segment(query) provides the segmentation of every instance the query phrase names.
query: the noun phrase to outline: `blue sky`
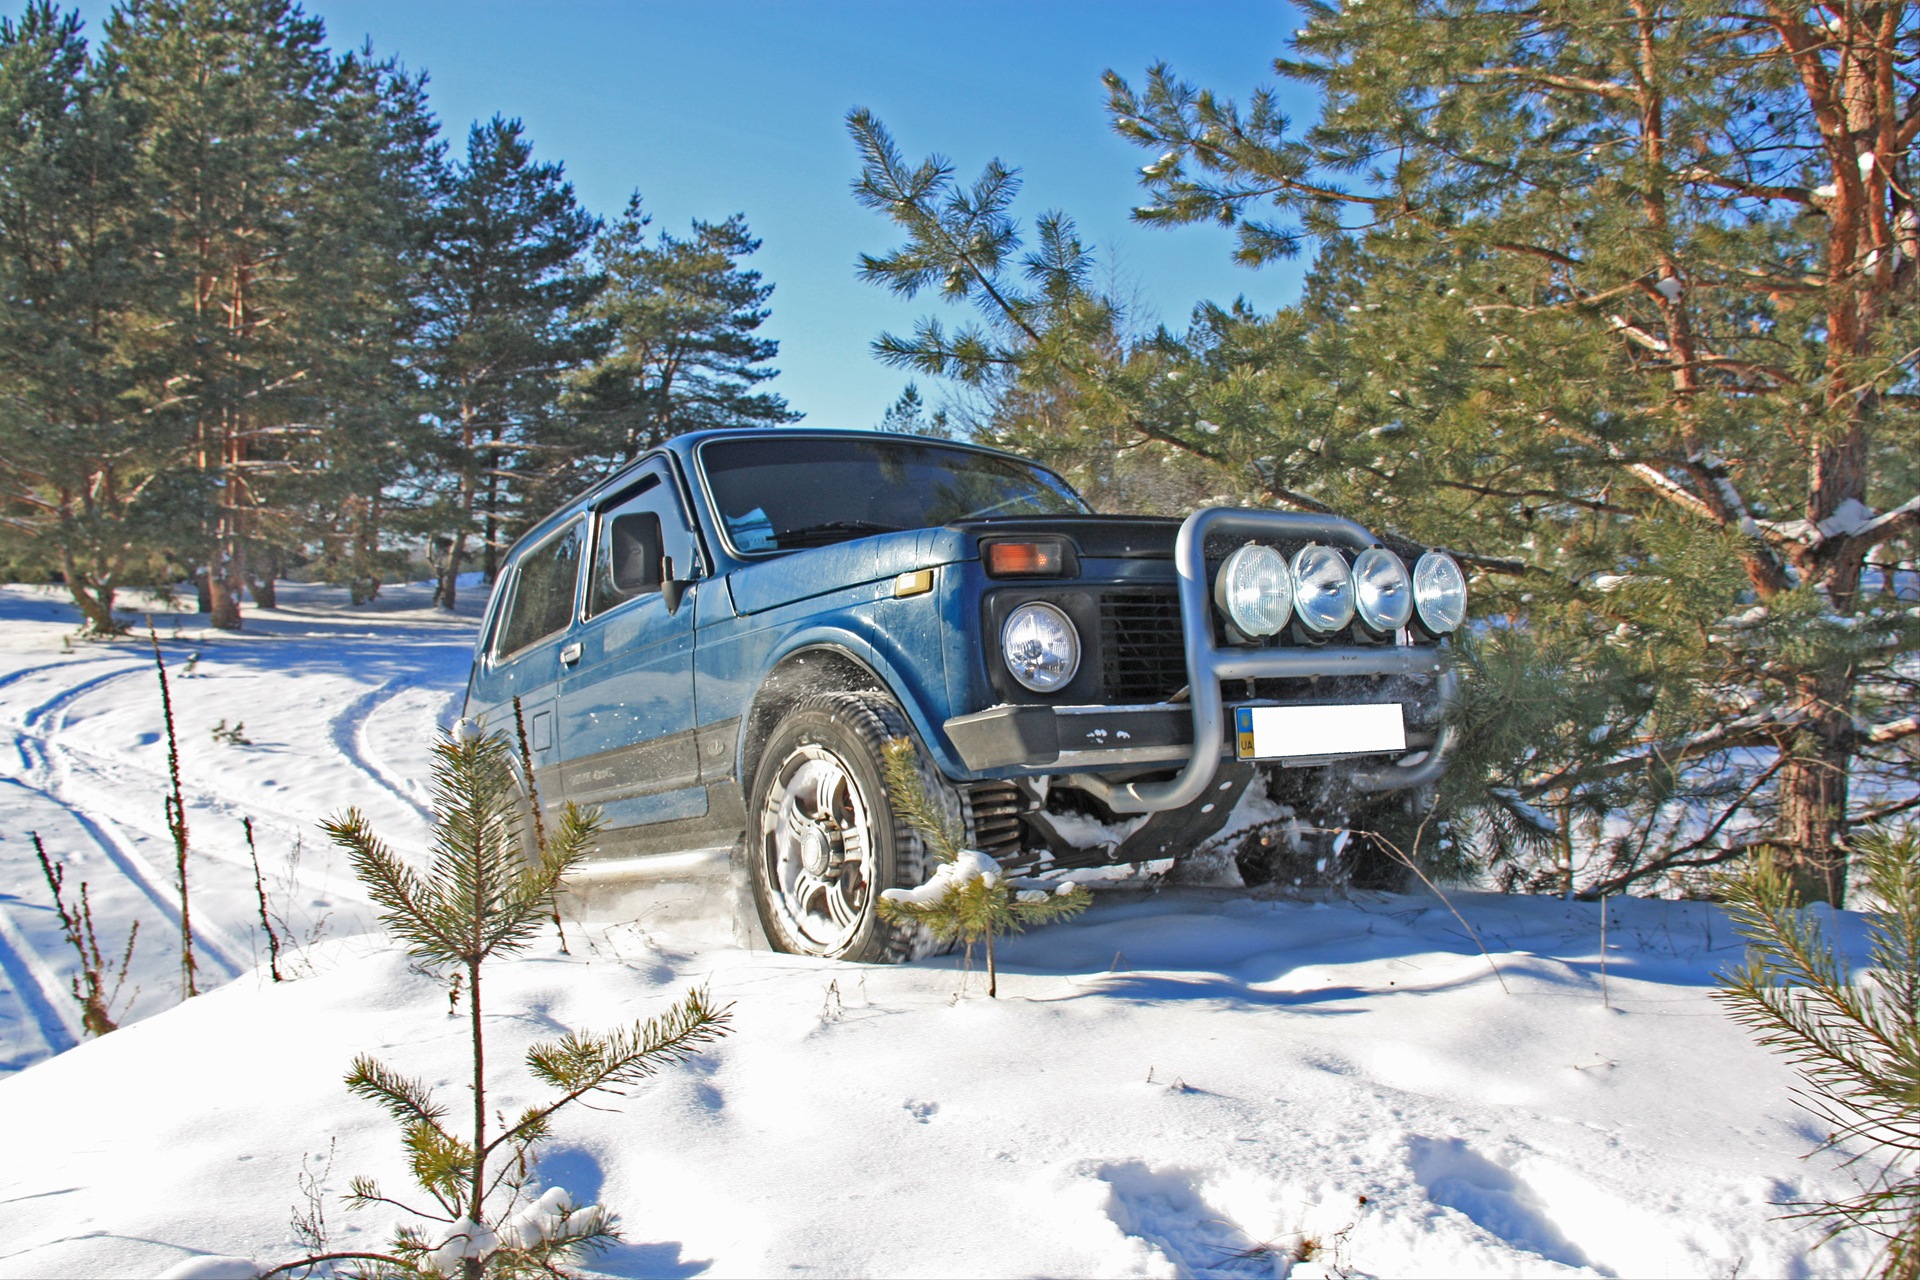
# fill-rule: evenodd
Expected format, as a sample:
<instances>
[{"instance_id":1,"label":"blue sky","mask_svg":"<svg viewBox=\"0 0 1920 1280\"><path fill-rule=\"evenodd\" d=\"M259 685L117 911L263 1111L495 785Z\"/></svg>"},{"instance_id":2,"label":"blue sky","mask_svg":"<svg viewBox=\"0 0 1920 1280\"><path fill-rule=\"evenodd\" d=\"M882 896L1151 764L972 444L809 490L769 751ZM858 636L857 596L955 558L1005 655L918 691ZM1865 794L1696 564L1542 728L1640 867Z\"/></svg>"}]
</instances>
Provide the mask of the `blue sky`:
<instances>
[{"instance_id":1,"label":"blue sky","mask_svg":"<svg viewBox=\"0 0 1920 1280\"><path fill-rule=\"evenodd\" d=\"M430 72L430 101L457 146L471 121L498 113L523 119L541 158L562 160L586 207L614 214L638 188L660 227L683 231L689 219L743 212L764 246L753 262L776 287L767 331L781 342L779 391L815 425L871 426L909 379L871 357L867 345L882 328L904 329L939 302L898 300L854 278L854 257L897 243L887 223L854 203L847 188L858 167L842 119L855 104L875 109L912 159L939 150L969 179L995 154L1023 171L1022 220L1053 206L1073 214L1088 242L1117 252L1120 269L1162 321L1182 323L1196 301L1245 295L1263 309L1285 304L1297 291L1297 270L1246 271L1229 263L1230 234L1216 227L1157 232L1128 222L1138 167L1152 159L1109 132L1099 75L1110 66L1137 82L1155 59L1240 101L1264 81L1295 17L1271 0L926 3L862 0L738 0L730 4L548 0L547 4L431 0L312 0L337 50L371 37L376 49ZM1314 105L1304 98L1295 118L1305 123Z\"/></svg>"}]
</instances>

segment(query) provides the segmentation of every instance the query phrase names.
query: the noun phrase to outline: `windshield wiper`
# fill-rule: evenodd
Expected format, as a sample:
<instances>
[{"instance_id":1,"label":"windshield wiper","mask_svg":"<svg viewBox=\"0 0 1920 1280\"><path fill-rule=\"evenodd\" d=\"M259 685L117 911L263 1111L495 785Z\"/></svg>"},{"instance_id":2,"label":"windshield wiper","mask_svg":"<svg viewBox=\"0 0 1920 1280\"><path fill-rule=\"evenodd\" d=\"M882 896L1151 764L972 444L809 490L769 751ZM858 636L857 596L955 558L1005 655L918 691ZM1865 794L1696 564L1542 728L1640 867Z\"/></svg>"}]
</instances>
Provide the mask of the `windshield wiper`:
<instances>
[{"instance_id":1,"label":"windshield wiper","mask_svg":"<svg viewBox=\"0 0 1920 1280\"><path fill-rule=\"evenodd\" d=\"M842 541L864 536L902 531L901 527L865 520L838 520L780 532L776 538L782 547L819 544L836 541Z\"/></svg>"}]
</instances>

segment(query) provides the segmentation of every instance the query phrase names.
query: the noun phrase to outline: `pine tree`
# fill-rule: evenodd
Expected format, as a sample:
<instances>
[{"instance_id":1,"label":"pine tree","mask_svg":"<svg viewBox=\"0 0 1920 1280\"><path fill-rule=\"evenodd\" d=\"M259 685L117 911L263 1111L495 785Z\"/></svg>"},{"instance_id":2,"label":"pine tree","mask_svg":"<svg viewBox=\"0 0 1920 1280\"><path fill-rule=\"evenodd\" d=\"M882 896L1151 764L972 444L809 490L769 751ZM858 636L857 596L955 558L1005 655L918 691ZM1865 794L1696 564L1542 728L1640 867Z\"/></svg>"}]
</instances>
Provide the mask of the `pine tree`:
<instances>
[{"instance_id":1,"label":"pine tree","mask_svg":"<svg viewBox=\"0 0 1920 1280\"><path fill-rule=\"evenodd\" d=\"M38 3L0 38L0 93L10 94L10 128L0 140L0 404L6 551L19 566L61 571L93 631L112 631L113 592L125 583L166 584L196 570L216 626L239 626L242 588L271 604L273 579L342 508L367 513L346 491L375 495L396 470L418 408L403 404L407 380L400 360L435 129L416 77L363 53L332 59L318 23L278 0L157 0L114 11L96 57L79 37L78 20Z\"/></svg>"},{"instance_id":2,"label":"pine tree","mask_svg":"<svg viewBox=\"0 0 1920 1280\"><path fill-rule=\"evenodd\" d=\"M537 162L519 121L495 117L469 131L465 156L444 178L432 231L432 255L422 299L423 323L417 335L419 362L433 402L438 445L434 461L415 473L429 500L422 529L437 543L438 605L454 607L457 581L477 535L482 568L491 582L503 551L527 520L544 513L520 509L527 476L536 477L566 455L556 436L556 405L563 377L589 357L588 335L573 317L601 288L600 278L583 269L580 259L598 228L597 220L581 209L559 163Z\"/></svg>"},{"instance_id":3,"label":"pine tree","mask_svg":"<svg viewBox=\"0 0 1920 1280\"><path fill-rule=\"evenodd\" d=\"M970 951L976 941L984 944L989 997L998 997L993 939L1004 933L1075 916L1091 905L1088 891L1070 881L1046 882L1008 876L991 856L963 847L964 833L957 821L933 802L923 782L912 744L902 737L884 747L887 789L897 810L922 836L938 864L930 881L915 889L884 889L877 907L884 919L922 924L940 941L962 941Z\"/></svg>"},{"instance_id":4,"label":"pine tree","mask_svg":"<svg viewBox=\"0 0 1920 1280\"><path fill-rule=\"evenodd\" d=\"M624 212L595 240L592 257L607 286L580 313L604 346L597 358L576 376L567 406L579 449L573 465L582 478L603 473L678 434L719 427L776 426L798 419L779 395L755 389L778 373L766 364L777 356L778 343L758 335L774 287L742 263L761 247L739 214L717 223L694 220L688 237L648 233L651 220L635 194Z\"/></svg>"},{"instance_id":5,"label":"pine tree","mask_svg":"<svg viewBox=\"0 0 1920 1280\"><path fill-rule=\"evenodd\" d=\"M258 603L272 607L274 573L318 551L314 577L347 587L356 604L375 597L384 578L404 565L406 557L387 536L398 480L433 449L414 358L414 335L421 318L415 303L426 270L433 191L445 161L437 124L426 104L424 77L362 49L337 59L327 97L330 145L314 157L327 219L335 225L343 274L324 343L317 344L308 378L310 432L287 437L286 462L276 479L276 511L261 513L247 551L248 587Z\"/></svg>"},{"instance_id":6,"label":"pine tree","mask_svg":"<svg viewBox=\"0 0 1920 1280\"><path fill-rule=\"evenodd\" d=\"M549 918L553 896L592 841L598 820L567 804L550 838L522 848L526 817L513 772L513 750L505 738L465 725L435 746L435 854L429 871L417 872L380 840L357 809L325 822L324 829L348 855L391 931L422 961L453 970L466 1003L471 1036L471 1127L458 1125L422 1081L401 1075L368 1055L357 1057L346 1081L353 1092L384 1107L404 1131L415 1179L433 1205L410 1213L441 1225L428 1231L405 1224L387 1254L334 1254L326 1258L371 1263L375 1274L493 1276L560 1274L571 1259L615 1238L611 1216L598 1206L574 1208L561 1187L530 1198L529 1169L555 1112L595 1092L619 1091L698 1051L728 1031L729 1014L698 989L653 1019L605 1035L579 1031L530 1047L525 1060L533 1076L556 1091L549 1100L490 1130L484 980L486 962L524 949ZM370 1179L355 1179L350 1197L357 1206L392 1203Z\"/></svg>"},{"instance_id":7,"label":"pine tree","mask_svg":"<svg viewBox=\"0 0 1920 1280\"><path fill-rule=\"evenodd\" d=\"M157 377L145 315L153 300L151 225L140 213L144 200L132 154L138 123L112 82L92 65L78 15L34 2L17 21L0 21L0 245L0 547L18 574L59 572L91 632L106 636L122 629L112 613L118 588L166 580L165 552L184 539L174 474L184 458L170 425L141 411L138 388Z\"/></svg>"},{"instance_id":8,"label":"pine tree","mask_svg":"<svg viewBox=\"0 0 1920 1280\"><path fill-rule=\"evenodd\" d=\"M1323 95L1320 122L1296 132L1271 89L1240 106L1155 67L1141 90L1109 74L1115 129L1151 152L1141 221L1234 225L1250 266L1316 247L1307 298L1277 316L1207 305L1188 330L1113 350L993 282L1021 260L1019 239L994 220L996 172L964 191L937 165L908 168L871 120L853 119L867 165L859 197L909 230L909 245L867 271L902 292L936 282L986 313L986 325L951 338L933 324L882 352L918 370L1061 386L1077 418L1217 464L1239 495L1308 510L1350 510L1388 532L1455 548L1482 574L1479 607L1508 621L1470 643L1469 717L1485 728L1449 780L1525 880L1539 851L1579 838L1583 892L1604 892L1776 847L1809 894L1844 896L1848 828L1911 808L1918 686L1904 657L1920 647L1920 625L1899 601L1920 520L1912 371L1920 330L1913 298L1920 244L1908 153L1920 116L1897 88L1911 63L1916 15L1905 4L1801 14L1755 4L1710 10L1563 6L1550 10L1372 0L1365 7L1313 5L1279 74ZM1528 668L1577 673L1580 697L1566 698ZM1523 721L1541 731L1529 743L1502 728ZM1049 280L1044 250L1021 269Z\"/></svg>"},{"instance_id":9,"label":"pine tree","mask_svg":"<svg viewBox=\"0 0 1920 1280\"><path fill-rule=\"evenodd\" d=\"M203 603L218 628L241 626L241 595L250 582L269 595L273 573L305 537L306 516L348 474L354 445L333 431L337 413L351 419L392 379L407 293L396 264L406 253L419 200L420 154L432 132L413 77L359 54L338 61L326 50L322 24L286 0L148 0L115 10L106 23L99 70L139 125L131 145L154 279L149 308L137 317L150 349L134 408L174 438L180 461L165 499L201 525L195 545L175 548L199 574Z\"/></svg>"},{"instance_id":10,"label":"pine tree","mask_svg":"<svg viewBox=\"0 0 1920 1280\"><path fill-rule=\"evenodd\" d=\"M1196 448L1174 429L1192 423L1165 366L1183 345L1166 331L1135 332L1131 300L1102 285L1103 270L1095 255L1079 241L1072 219L1057 211L1043 212L1035 221L1032 249L1011 209L1019 188L1018 171L995 158L970 185L958 181L948 160L937 154L911 165L879 118L860 109L848 115L848 127L864 163L854 196L905 233L905 242L884 255L861 255L860 277L909 298L933 291L946 302L971 305L980 319L952 330L929 317L910 335L883 333L873 342L874 355L895 367L959 382L965 398L952 420L956 429L976 440L1033 456L1062 472L1097 510L1181 514L1206 500L1261 491L1223 448ZM1262 496L1312 507L1297 490L1275 490Z\"/></svg>"},{"instance_id":11,"label":"pine tree","mask_svg":"<svg viewBox=\"0 0 1920 1280\"><path fill-rule=\"evenodd\" d=\"M1855 1227L1885 1240L1879 1274L1892 1280L1920 1278L1920 1090L1920 843L1911 830L1900 836L1875 835L1861 842L1860 866L1873 907L1868 913L1870 950L1865 967L1855 968L1825 934L1816 915L1802 908L1791 878L1766 855L1726 883L1728 910L1750 944L1744 965L1723 977L1715 997L1764 1044L1782 1053L1798 1067L1807 1083L1799 1101L1828 1132L1826 1147L1847 1146L1857 1159L1886 1158L1870 1185L1855 1199L1816 1205L1801 1215L1826 1221L1830 1236Z\"/></svg>"},{"instance_id":12,"label":"pine tree","mask_svg":"<svg viewBox=\"0 0 1920 1280\"><path fill-rule=\"evenodd\" d=\"M1681 827L1695 864L1772 840L1804 892L1837 902L1844 894L1848 826L1888 812L1876 778L1855 805L1854 774L1911 770L1913 688L1888 657L1920 644L1913 621L1889 616L1891 570L1920 527L1920 475L1911 459L1920 426L1907 385L1920 335L1913 299L1920 244L1908 152L1920 112L1899 87L1920 26L1910 5L1792 11L1756 2L1712 9L1578 6L1539 11L1393 0L1358 11L1315 6L1278 72L1325 94L1322 120L1296 135L1268 91L1242 110L1155 67L1141 93L1109 76L1115 128L1161 157L1143 171L1147 223L1226 222L1240 228L1242 260L1262 263L1310 241L1343 247L1329 274L1349 297L1340 341L1368 354L1345 367L1372 382L1361 414L1394 431L1385 448L1343 430L1344 463L1372 470L1371 489L1427 509L1453 540L1510 561L1521 577L1511 595L1548 596L1573 630L1616 620L1621 645L1644 650L1643 673L1688 651L1699 698L1652 696L1665 712L1605 733L1609 750L1518 780L1523 798L1562 793L1575 805L1585 777L1627 771L1705 799Z\"/></svg>"},{"instance_id":13,"label":"pine tree","mask_svg":"<svg viewBox=\"0 0 1920 1280\"><path fill-rule=\"evenodd\" d=\"M909 382L895 402L889 406L875 427L878 431L947 439L955 438L955 430L946 407L929 411L916 383Z\"/></svg>"}]
</instances>

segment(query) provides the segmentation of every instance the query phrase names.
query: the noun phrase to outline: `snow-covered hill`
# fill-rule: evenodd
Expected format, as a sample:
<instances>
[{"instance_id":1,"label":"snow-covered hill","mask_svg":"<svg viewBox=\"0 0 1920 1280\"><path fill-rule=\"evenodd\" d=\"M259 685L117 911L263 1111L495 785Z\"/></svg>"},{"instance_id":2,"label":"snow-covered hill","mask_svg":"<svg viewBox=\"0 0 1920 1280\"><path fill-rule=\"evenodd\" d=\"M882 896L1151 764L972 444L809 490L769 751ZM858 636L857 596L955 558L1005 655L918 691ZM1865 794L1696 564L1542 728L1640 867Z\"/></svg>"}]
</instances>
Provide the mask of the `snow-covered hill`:
<instances>
[{"instance_id":1,"label":"snow-covered hill","mask_svg":"<svg viewBox=\"0 0 1920 1280\"><path fill-rule=\"evenodd\" d=\"M1853 1180L1790 1101L1791 1074L1723 1017L1709 998L1712 973L1739 954L1723 916L1700 904L1620 901L1610 905L1603 987L1597 906L1467 894L1453 900L1492 952L1491 963L1438 899L1366 895L1335 902L1267 901L1228 889L1110 889L1085 917L1007 943L998 1002L952 956L893 969L823 963L736 946L723 865L689 856L648 884L601 884L577 905L568 940L497 967L489 1000L500 1106L531 1100L517 1052L568 1027L607 1027L650 1014L692 983L735 1005L735 1034L605 1109L564 1118L540 1174L621 1214L628 1242L595 1264L613 1275L1848 1275L1866 1268L1869 1249L1780 1219L1780 1203L1849 1191ZM0 1067L9 1160L0 1161L0 1276L152 1275L198 1252L290 1259L289 1208L306 1208L301 1175L324 1182L336 1248L379 1244L392 1215L347 1212L337 1197L356 1173L406 1186L396 1133L340 1079L360 1051L439 1086L456 1105L465 1031L444 990L375 932L364 898L312 823L354 803L402 850L424 843L426 747L457 705L472 628L403 588L368 612L305 589L231 638L155 615L172 671L193 842L194 923L210 993L180 1006L157 682L144 644L62 646L74 616L54 595L20 587L0 590L0 725L15 744L0 765ZM64 985L71 968L25 835L35 829L89 886L104 940L141 921L134 1023L86 1044ZM242 819L251 816L273 908L319 939L290 958L299 981L268 981ZM249 742L215 741L222 720Z\"/></svg>"}]
</instances>

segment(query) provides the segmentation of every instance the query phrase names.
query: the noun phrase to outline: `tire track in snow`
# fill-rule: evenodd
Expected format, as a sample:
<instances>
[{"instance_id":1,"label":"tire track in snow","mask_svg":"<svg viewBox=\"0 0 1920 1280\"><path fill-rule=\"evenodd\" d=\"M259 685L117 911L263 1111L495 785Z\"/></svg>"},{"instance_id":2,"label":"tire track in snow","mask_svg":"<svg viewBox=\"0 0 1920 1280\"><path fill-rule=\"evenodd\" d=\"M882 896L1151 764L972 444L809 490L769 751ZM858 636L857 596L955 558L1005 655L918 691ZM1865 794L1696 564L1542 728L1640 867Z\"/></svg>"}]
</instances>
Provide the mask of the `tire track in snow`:
<instances>
[{"instance_id":1,"label":"tire track in snow","mask_svg":"<svg viewBox=\"0 0 1920 1280\"><path fill-rule=\"evenodd\" d=\"M67 709L85 695L119 679L138 676L149 670L145 663L138 663L70 685L28 710L15 734L15 745L29 779L2 778L58 806L69 815L106 858L166 920L170 933L179 933L180 913L173 877L156 868L115 821L103 812L97 817L69 797L79 757L96 755L63 742ZM196 955L206 954L229 979L253 967L252 952L224 928L203 919L192 927ZM114 758L114 768L148 775L161 787L163 779L133 762ZM88 765L89 772L103 773L98 765ZM225 798L215 796L213 802L226 807Z\"/></svg>"},{"instance_id":2,"label":"tire track in snow","mask_svg":"<svg viewBox=\"0 0 1920 1280\"><path fill-rule=\"evenodd\" d=\"M46 722L37 730L15 729L15 745L28 788L77 815L105 807L87 804L79 792L82 773L94 781L85 789L113 796L133 786L152 793L156 808L161 807L169 782L163 773L127 756L77 746L67 741L65 715L54 716L87 690L96 690L115 677L108 674L52 698L35 710ZM176 901L172 872L156 868L151 860L137 852L134 840L123 831L127 823L101 818L116 834L102 846L111 859L116 848L146 873L129 876L162 911L171 910L171 928L178 929L178 912L165 904ZM238 822L246 806L236 799L183 781L183 793L190 809L213 810ZM303 872L298 881L311 890L353 901L369 901L349 887L344 888L327 876ZM251 953L227 931L203 922L195 925L196 939L205 931L229 957ZM250 872L250 860L202 845L193 852ZM132 826L150 839L170 841L168 833ZM137 677L149 669L142 664L118 674ZM259 822L265 826L285 826L270 814ZM236 972L252 967L250 958Z\"/></svg>"},{"instance_id":3,"label":"tire track in snow","mask_svg":"<svg viewBox=\"0 0 1920 1280\"><path fill-rule=\"evenodd\" d=\"M13 777L0 779L56 806L69 816L114 868L129 881L162 917L174 935L181 927L178 900L171 880L161 874L109 817L94 817L52 790ZM219 926L203 922L193 927L196 952L204 952L218 963L228 979L253 967L249 952Z\"/></svg>"},{"instance_id":4,"label":"tire track in snow","mask_svg":"<svg viewBox=\"0 0 1920 1280\"><path fill-rule=\"evenodd\" d=\"M137 668L123 669L93 677L78 684L64 686L50 698L25 710L14 724L15 729L23 733L53 711L60 709L84 692L95 689L116 679L133 673ZM49 664L44 666L23 669L0 678L0 689L33 675L71 670L71 664ZM24 770L31 772L35 765L30 753L17 742ZM112 660L103 658L90 660L90 664Z\"/></svg>"},{"instance_id":5,"label":"tire track in snow","mask_svg":"<svg viewBox=\"0 0 1920 1280\"><path fill-rule=\"evenodd\" d=\"M67 686L45 701L26 710L20 722L21 727L31 729L56 713L62 712L80 697L107 684L139 673L141 668L135 666L104 674Z\"/></svg>"},{"instance_id":6,"label":"tire track in snow","mask_svg":"<svg viewBox=\"0 0 1920 1280\"><path fill-rule=\"evenodd\" d=\"M58 670L69 670L76 666L94 665L103 662L124 660L124 655L113 654L90 658L77 658L65 660L61 662L25 667L0 676L0 690L34 676Z\"/></svg>"},{"instance_id":7,"label":"tire track in snow","mask_svg":"<svg viewBox=\"0 0 1920 1280\"><path fill-rule=\"evenodd\" d=\"M4 974L21 1009L30 1019L50 1054L57 1054L76 1046L85 1033L78 1016L70 1007L68 993L58 977L21 934L10 918L4 905L0 903L0 974ZM0 1066L24 1067L29 1061L22 1060Z\"/></svg>"},{"instance_id":8,"label":"tire track in snow","mask_svg":"<svg viewBox=\"0 0 1920 1280\"><path fill-rule=\"evenodd\" d=\"M431 823L434 815L430 806L417 799L406 785L407 779L398 777L375 757L366 738L367 723L380 706L418 687L422 682L417 679L394 679L368 690L351 700L329 723L329 733L334 747L347 762L381 787L408 805L424 820Z\"/></svg>"}]
</instances>

